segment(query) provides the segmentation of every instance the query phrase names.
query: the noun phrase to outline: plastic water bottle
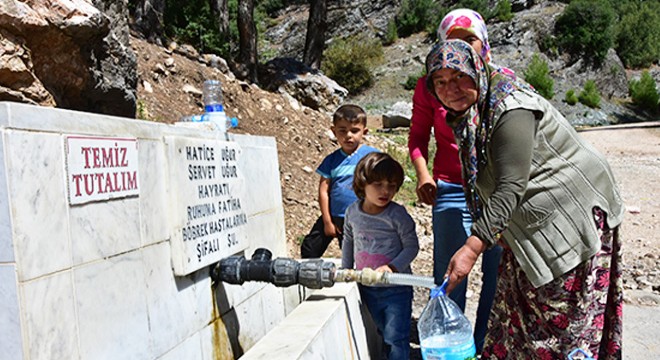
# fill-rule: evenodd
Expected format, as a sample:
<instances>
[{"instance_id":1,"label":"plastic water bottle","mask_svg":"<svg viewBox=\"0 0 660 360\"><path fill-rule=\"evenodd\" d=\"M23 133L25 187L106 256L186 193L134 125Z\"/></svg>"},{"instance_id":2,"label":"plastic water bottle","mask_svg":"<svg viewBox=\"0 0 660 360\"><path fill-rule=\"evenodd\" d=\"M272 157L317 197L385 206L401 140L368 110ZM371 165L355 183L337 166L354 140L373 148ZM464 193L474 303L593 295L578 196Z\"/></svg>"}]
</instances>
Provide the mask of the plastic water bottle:
<instances>
[{"instance_id":1,"label":"plastic water bottle","mask_svg":"<svg viewBox=\"0 0 660 360\"><path fill-rule=\"evenodd\" d=\"M464 360L476 357L476 349L473 337L471 324L453 300L446 296L445 291L447 280L441 286L432 290L430 300L424 309L418 321L418 329L423 360Z\"/></svg>"},{"instance_id":2,"label":"plastic water bottle","mask_svg":"<svg viewBox=\"0 0 660 360\"><path fill-rule=\"evenodd\" d=\"M212 124L213 128L221 132L226 132L227 129L238 126L238 119L234 117L230 118L227 117L222 104L223 95L220 81L216 80L206 80L203 85L203 100L205 113L202 115L190 115L180 118L179 122L208 123Z\"/></svg>"},{"instance_id":3,"label":"plastic water bottle","mask_svg":"<svg viewBox=\"0 0 660 360\"><path fill-rule=\"evenodd\" d=\"M224 112L223 105L222 106L223 100L221 81L217 80L206 80L203 84L203 95L204 109L205 113L218 112Z\"/></svg>"},{"instance_id":4,"label":"plastic water bottle","mask_svg":"<svg viewBox=\"0 0 660 360\"><path fill-rule=\"evenodd\" d=\"M187 115L189 116L184 116L180 118L179 122L200 122L207 121L204 119L204 115Z\"/></svg>"},{"instance_id":5,"label":"plastic water bottle","mask_svg":"<svg viewBox=\"0 0 660 360\"><path fill-rule=\"evenodd\" d=\"M221 84L219 80L206 80L203 85L203 98L205 114L206 119L212 123L219 132L226 132L229 126L228 123L228 119L224 111L222 103L223 99Z\"/></svg>"}]
</instances>

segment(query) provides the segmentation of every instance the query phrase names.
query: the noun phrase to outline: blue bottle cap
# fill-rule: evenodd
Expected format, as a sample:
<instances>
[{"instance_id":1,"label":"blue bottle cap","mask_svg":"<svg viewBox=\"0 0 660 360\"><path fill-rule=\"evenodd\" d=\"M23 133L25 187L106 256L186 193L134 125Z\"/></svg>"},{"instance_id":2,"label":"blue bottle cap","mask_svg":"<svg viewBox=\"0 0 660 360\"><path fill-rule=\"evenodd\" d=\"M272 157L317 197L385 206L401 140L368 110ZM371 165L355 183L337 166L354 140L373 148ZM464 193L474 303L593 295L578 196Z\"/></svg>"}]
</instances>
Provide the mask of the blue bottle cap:
<instances>
[{"instance_id":1,"label":"blue bottle cap","mask_svg":"<svg viewBox=\"0 0 660 360\"><path fill-rule=\"evenodd\" d=\"M430 298L435 298L439 296L446 296L446 289L448 282L449 278L447 277L440 286L436 287L431 290Z\"/></svg>"}]
</instances>

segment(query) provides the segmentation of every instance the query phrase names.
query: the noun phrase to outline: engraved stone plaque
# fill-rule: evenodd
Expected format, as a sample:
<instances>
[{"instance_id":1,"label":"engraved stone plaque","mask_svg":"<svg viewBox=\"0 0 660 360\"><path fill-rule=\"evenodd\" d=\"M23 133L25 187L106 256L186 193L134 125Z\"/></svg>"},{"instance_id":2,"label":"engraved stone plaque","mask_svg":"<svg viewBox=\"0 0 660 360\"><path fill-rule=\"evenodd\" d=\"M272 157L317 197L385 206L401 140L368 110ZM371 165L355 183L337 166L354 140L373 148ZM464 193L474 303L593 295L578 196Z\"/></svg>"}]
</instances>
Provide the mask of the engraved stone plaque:
<instances>
[{"instance_id":1,"label":"engraved stone plaque","mask_svg":"<svg viewBox=\"0 0 660 360\"><path fill-rule=\"evenodd\" d=\"M172 257L175 275L186 275L244 249L248 246L246 231L248 221L244 203L245 180L238 164L240 158L243 154L238 143L218 140L171 137L166 139L169 156L170 191L175 208L171 209L173 222Z\"/></svg>"}]
</instances>

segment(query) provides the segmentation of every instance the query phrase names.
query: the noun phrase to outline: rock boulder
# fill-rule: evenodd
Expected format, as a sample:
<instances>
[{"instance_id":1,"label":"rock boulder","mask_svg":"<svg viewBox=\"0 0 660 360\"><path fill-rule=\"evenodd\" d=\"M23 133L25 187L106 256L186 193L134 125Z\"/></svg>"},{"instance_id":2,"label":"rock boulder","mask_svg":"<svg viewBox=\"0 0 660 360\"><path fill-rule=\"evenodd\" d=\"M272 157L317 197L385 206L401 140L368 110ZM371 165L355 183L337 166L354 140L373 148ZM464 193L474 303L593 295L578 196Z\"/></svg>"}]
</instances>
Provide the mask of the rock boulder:
<instances>
[{"instance_id":1,"label":"rock boulder","mask_svg":"<svg viewBox=\"0 0 660 360\"><path fill-rule=\"evenodd\" d=\"M0 3L0 73L0 99L49 106L129 117L135 117L137 76L135 55L129 44L126 3L119 0L96 1L78 0L67 1L57 0L46 2L34 0L23 1L5 0Z\"/></svg>"},{"instance_id":2,"label":"rock boulder","mask_svg":"<svg viewBox=\"0 0 660 360\"><path fill-rule=\"evenodd\" d=\"M264 65L260 71L259 77L263 87L267 90L272 91L277 91L284 94L288 94L294 98L303 105L316 110L322 110L332 112L348 96L348 91L333 80L327 77L320 72L312 69L297 60L290 58L275 58Z\"/></svg>"}]
</instances>

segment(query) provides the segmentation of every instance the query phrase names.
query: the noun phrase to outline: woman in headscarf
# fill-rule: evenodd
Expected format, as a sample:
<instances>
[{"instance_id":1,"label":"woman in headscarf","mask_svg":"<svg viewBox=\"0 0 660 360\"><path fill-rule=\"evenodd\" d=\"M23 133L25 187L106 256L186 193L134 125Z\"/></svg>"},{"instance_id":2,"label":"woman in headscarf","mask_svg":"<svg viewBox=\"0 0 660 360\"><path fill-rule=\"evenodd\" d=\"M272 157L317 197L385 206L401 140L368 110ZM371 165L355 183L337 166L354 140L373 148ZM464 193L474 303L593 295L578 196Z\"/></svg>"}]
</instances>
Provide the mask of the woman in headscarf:
<instances>
[{"instance_id":1,"label":"woman in headscarf","mask_svg":"<svg viewBox=\"0 0 660 360\"><path fill-rule=\"evenodd\" d=\"M411 159L415 167L418 181L416 190L420 201L433 206L432 214L434 239L434 276L437 283L441 283L451 257L464 243L470 233L472 220L467 208L462 187L461 171L457 148L452 131L447 125L445 119L446 111L425 85L427 77L423 76L418 81L413 97L413 110L408 144ZM473 10L465 9L458 9L450 12L442 19L437 31L437 37L442 40L459 39L466 41L488 62L491 58L486 25L481 15ZM483 254L481 270L483 274L474 332L475 345L479 353L482 347L496 286L498 266L501 254L501 247L495 246ZM467 278L449 296L465 311L467 283ZM433 162L432 176L427 168L429 140L432 132L435 137L437 148Z\"/></svg>"},{"instance_id":2,"label":"woman in headscarf","mask_svg":"<svg viewBox=\"0 0 660 360\"><path fill-rule=\"evenodd\" d=\"M498 276L498 283L482 357L494 359L564 359L573 349L580 348L600 359L621 359L622 307L621 252L618 232L623 214L623 205L611 171L605 158L584 141L557 110L527 84L510 73L489 67L470 45L461 40L449 40L432 48L427 58L428 86L447 110L447 121L458 143L467 204L474 218L470 237L451 259L446 274L449 279L448 291L452 290L471 270L480 254L499 243L504 248Z\"/></svg>"}]
</instances>

